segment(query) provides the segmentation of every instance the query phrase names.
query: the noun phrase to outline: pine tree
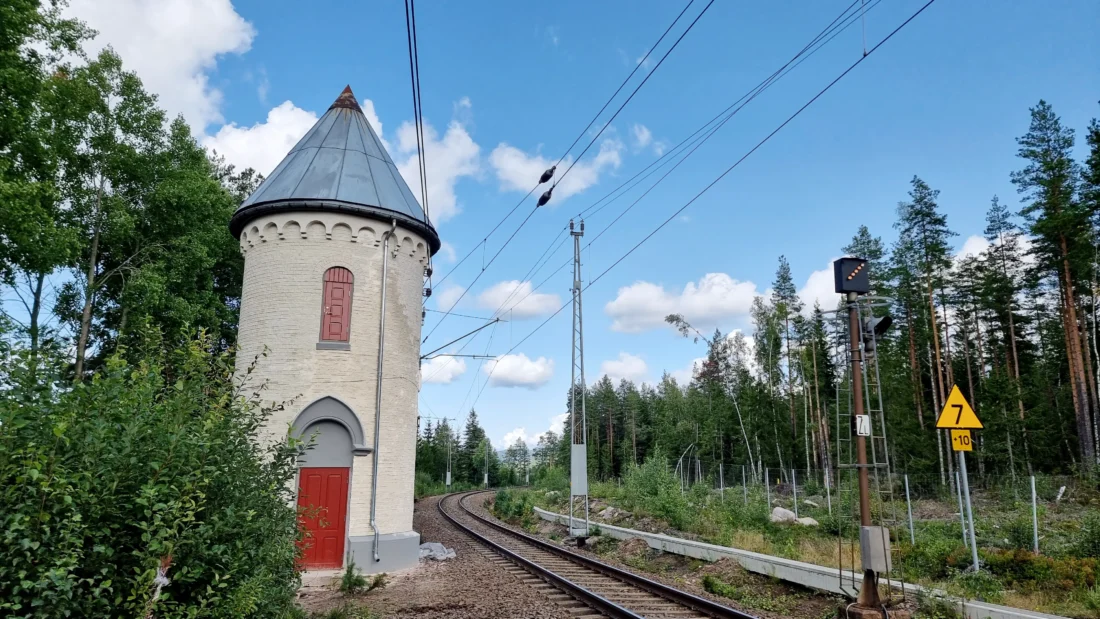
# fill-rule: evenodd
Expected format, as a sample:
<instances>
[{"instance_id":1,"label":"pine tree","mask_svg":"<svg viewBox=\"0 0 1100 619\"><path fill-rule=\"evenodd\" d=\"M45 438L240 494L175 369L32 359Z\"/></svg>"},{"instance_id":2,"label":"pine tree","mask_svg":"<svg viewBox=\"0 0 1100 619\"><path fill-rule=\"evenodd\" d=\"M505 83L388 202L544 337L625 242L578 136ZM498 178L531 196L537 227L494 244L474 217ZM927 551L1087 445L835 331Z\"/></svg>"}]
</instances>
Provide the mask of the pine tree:
<instances>
[{"instance_id":1,"label":"pine tree","mask_svg":"<svg viewBox=\"0 0 1100 619\"><path fill-rule=\"evenodd\" d=\"M793 317L799 315L802 310L802 303L798 295L787 259L782 254L779 258L779 265L772 286L773 291L771 301L777 320L783 323L783 331L782 335L786 362L786 371L790 424L790 439L795 442L796 432L796 418L794 401L795 393L795 369L791 352L791 321ZM782 381L782 368L778 378Z\"/></svg>"},{"instance_id":2,"label":"pine tree","mask_svg":"<svg viewBox=\"0 0 1100 619\"><path fill-rule=\"evenodd\" d=\"M1066 344L1079 445L1083 468L1088 469L1095 465L1096 455L1092 415L1095 407L1086 372L1086 358L1084 352L1089 348L1081 343L1089 337L1079 322L1076 291L1079 274L1094 252L1087 234L1090 229L1089 211L1077 198L1077 184L1080 178L1079 167L1073 159L1074 131L1064 126L1048 103L1041 101L1031 110L1031 122L1028 132L1017 140L1019 148L1017 155L1027 163L1023 169L1012 173L1012 181L1024 197L1025 205L1021 212L1029 224L1030 232L1036 237L1035 250L1043 265L1059 280L1061 289L1063 332Z\"/></svg>"}]
</instances>

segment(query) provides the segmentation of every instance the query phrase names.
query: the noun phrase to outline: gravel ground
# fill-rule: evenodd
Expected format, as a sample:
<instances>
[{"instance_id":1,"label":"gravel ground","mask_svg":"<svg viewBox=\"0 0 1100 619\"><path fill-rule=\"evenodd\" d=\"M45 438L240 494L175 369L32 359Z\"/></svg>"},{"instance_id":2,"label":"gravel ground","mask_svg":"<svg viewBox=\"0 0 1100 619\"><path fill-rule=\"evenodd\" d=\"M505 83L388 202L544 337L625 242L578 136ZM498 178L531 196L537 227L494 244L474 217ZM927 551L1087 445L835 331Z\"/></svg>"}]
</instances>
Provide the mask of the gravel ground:
<instances>
[{"instance_id":1,"label":"gravel ground","mask_svg":"<svg viewBox=\"0 0 1100 619\"><path fill-rule=\"evenodd\" d=\"M391 575L387 587L349 600L386 617L400 617L474 619L557 619L571 616L542 594L492 563L475 548L476 543L444 519L437 510L438 497L430 497L416 502L413 527L420 532L422 542L437 541L456 551L457 558L441 562L423 560L419 567ZM304 588L300 598L301 606L312 613L344 605L349 599L328 588Z\"/></svg>"},{"instance_id":2,"label":"gravel ground","mask_svg":"<svg viewBox=\"0 0 1100 619\"><path fill-rule=\"evenodd\" d=\"M555 542L571 552L585 555L645 577L757 616L763 619L817 619L835 612L840 600L832 596L814 593L808 590L747 572L734 563L727 561L711 564L668 553L646 552L648 545L641 541L640 547L647 558L644 563L658 571L641 570L620 560L636 552L633 541L617 545L622 552L598 553L565 545L560 541ZM727 582L734 582L754 593L747 601L769 606L767 600L783 599L785 607L777 612L761 608L754 608L755 604L746 604L712 594L702 587L702 577L707 574L719 576ZM549 542L548 533L553 532L564 538L566 527L542 522L539 528L539 536ZM492 516L481 500L469 499L466 504L479 514ZM531 533L508 523L502 523L520 532Z\"/></svg>"}]
</instances>

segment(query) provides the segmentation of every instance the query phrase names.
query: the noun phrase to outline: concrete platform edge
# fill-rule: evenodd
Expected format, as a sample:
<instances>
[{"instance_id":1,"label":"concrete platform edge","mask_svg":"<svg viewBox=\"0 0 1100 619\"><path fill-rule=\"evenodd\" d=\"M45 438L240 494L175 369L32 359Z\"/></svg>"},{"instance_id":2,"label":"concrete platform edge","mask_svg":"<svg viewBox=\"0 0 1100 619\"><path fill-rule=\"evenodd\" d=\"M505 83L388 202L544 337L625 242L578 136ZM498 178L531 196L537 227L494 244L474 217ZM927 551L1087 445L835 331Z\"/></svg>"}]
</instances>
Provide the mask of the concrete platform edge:
<instances>
[{"instance_id":1,"label":"concrete platform edge","mask_svg":"<svg viewBox=\"0 0 1100 619\"><path fill-rule=\"evenodd\" d=\"M645 532L592 521L589 526L597 526L606 534L617 539L643 538L651 548L708 561L716 561L722 558L733 558L746 570L777 578L818 590L854 597L862 580L862 574L844 573L842 582L838 570L783 558L659 534ZM963 600L947 595L942 591L923 588L912 584L906 584L906 591L922 591L928 595L954 602L968 619L1067 619L1064 617L981 602ZM570 517L534 507L536 514L544 520L567 525ZM854 578L855 590L842 584L852 583Z\"/></svg>"}]
</instances>

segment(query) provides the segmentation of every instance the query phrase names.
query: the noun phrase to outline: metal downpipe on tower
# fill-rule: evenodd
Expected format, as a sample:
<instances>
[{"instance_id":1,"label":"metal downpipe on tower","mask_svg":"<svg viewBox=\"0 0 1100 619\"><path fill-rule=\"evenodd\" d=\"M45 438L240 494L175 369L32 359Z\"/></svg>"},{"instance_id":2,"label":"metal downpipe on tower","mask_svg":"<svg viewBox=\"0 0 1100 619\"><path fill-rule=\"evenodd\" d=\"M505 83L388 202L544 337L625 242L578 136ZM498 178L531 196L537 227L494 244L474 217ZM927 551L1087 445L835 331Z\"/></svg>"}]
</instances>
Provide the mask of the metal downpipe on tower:
<instances>
[{"instance_id":1,"label":"metal downpipe on tower","mask_svg":"<svg viewBox=\"0 0 1100 619\"><path fill-rule=\"evenodd\" d=\"M383 244L383 252L380 309L379 318L379 335L375 403L375 413L372 458L372 476L369 523L374 533L372 548L372 554L375 562L380 562L380 557L378 552L379 538L379 533L376 520L380 427L385 340L385 319L389 250L390 239L394 236L397 226L397 219L392 219L391 229L385 233Z\"/></svg>"}]
</instances>

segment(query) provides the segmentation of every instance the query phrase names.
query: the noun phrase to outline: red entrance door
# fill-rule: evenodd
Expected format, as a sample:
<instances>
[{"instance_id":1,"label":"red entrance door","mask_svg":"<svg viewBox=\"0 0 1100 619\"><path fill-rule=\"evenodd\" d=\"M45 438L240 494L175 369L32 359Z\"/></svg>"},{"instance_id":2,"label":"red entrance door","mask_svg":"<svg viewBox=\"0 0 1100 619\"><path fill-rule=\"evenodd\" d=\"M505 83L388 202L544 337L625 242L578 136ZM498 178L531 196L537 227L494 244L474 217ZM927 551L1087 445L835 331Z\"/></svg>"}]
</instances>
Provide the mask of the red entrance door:
<instances>
[{"instance_id":1,"label":"red entrance door","mask_svg":"<svg viewBox=\"0 0 1100 619\"><path fill-rule=\"evenodd\" d=\"M299 494L298 505L305 510L302 516L301 525L307 534L303 544L302 569L322 569L339 568L343 566L348 490L349 467L335 468L301 468L299 475Z\"/></svg>"}]
</instances>

